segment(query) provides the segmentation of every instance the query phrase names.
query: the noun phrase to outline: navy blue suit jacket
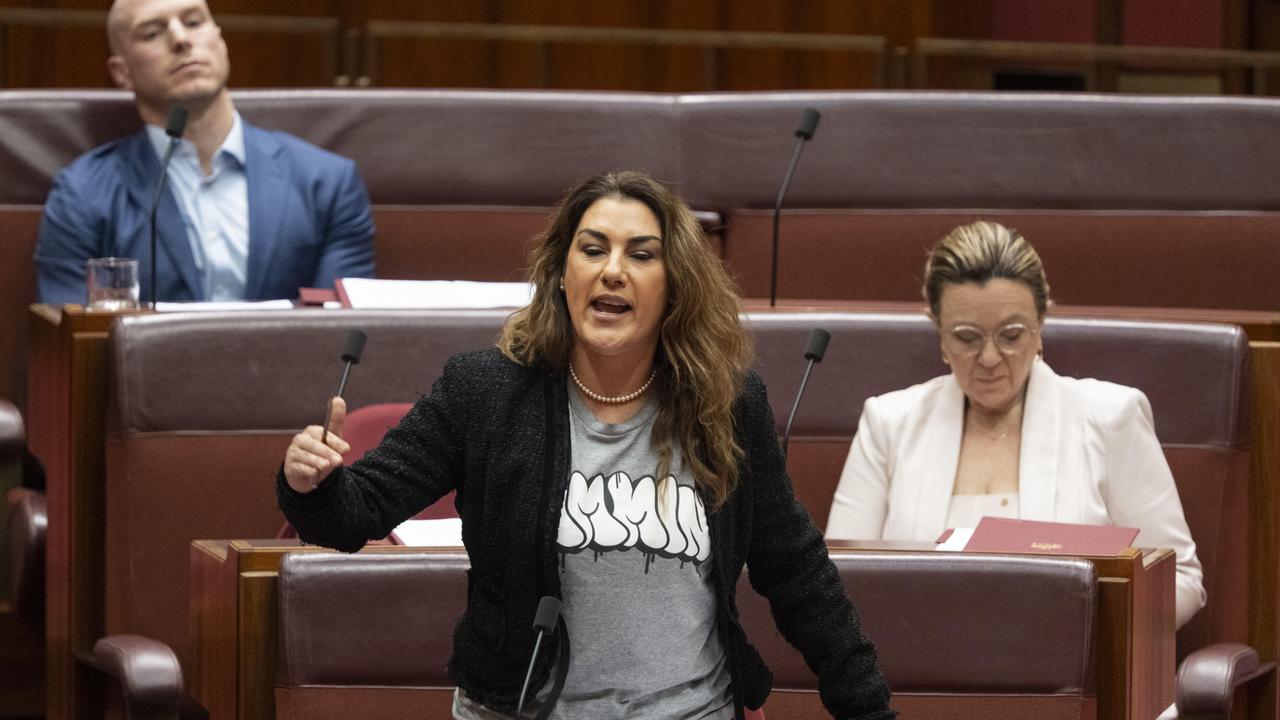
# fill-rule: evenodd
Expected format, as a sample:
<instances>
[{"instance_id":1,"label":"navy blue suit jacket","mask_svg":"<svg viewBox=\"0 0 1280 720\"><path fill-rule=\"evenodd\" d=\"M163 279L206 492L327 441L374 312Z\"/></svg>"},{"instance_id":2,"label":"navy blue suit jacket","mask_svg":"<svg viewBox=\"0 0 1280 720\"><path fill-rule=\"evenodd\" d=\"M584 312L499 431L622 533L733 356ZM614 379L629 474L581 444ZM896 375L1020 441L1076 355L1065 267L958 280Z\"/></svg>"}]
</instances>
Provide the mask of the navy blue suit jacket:
<instances>
[{"instance_id":1,"label":"navy blue suit jacket","mask_svg":"<svg viewBox=\"0 0 1280 720\"><path fill-rule=\"evenodd\" d=\"M250 235L245 300L296 299L300 287L331 287L338 277L372 277L374 272L373 227L367 192L353 161L316 147L286 133L266 130L244 123ZM142 300L150 298L150 204L159 175L159 160L144 131L88 151L60 172L45 205L35 257L40 301L55 304L85 302L85 260L111 256L138 258ZM203 300L208 297L193 257L178 205L167 186L158 210L157 300L178 302Z\"/></svg>"}]
</instances>

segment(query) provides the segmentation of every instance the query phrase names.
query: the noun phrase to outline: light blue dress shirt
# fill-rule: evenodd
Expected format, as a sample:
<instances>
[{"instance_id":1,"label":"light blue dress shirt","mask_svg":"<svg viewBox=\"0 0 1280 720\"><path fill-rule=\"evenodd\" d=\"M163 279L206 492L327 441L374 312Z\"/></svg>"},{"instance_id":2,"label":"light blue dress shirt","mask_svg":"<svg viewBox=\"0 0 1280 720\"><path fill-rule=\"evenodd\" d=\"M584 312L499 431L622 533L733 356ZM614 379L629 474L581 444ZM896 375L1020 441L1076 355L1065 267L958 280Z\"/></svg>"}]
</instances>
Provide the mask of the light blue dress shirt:
<instances>
[{"instance_id":1,"label":"light blue dress shirt","mask_svg":"<svg viewBox=\"0 0 1280 720\"><path fill-rule=\"evenodd\" d=\"M204 176L194 143L181 139L173 154L167 171L169 187L181 211L188 240L203 283L203 299L210 301L242 300L245 296L249 247L249 215L244 132L240 116L235 112L231 130L213 157L211 174ZM162 127L148 124L145 129L158 157L162 158L170 140Z\"/></svg>"}]
</instances>

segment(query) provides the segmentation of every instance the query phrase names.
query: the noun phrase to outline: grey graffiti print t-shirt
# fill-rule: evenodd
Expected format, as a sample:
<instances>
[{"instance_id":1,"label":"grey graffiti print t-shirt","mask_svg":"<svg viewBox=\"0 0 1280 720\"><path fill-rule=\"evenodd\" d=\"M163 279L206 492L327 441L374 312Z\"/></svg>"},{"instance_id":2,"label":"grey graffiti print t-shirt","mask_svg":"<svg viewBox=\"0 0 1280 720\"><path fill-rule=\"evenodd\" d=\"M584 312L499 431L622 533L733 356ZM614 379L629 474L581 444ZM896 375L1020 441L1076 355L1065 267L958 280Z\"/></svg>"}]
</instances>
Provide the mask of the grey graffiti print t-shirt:
<instances>
[{"instance_id":1,"label":"grey graffiti print t-shirt","mask_svg":"<svg viewBox=\"0 0 1280 720\"><path fill-rule=\"evenodd\" d=\"M666 481L656 477L659 457L651 449L651 435L658 406L651 400L628 421L615 425L596 420L575 387L570 385L571 475L558 530L564 621L570 637L571 658L564 690L551 717L567 720L605 720L615 718L733 718L733 703L723 647L717 632L711 549L705 509L676 447Z\"/></svg>"}]
</instances>

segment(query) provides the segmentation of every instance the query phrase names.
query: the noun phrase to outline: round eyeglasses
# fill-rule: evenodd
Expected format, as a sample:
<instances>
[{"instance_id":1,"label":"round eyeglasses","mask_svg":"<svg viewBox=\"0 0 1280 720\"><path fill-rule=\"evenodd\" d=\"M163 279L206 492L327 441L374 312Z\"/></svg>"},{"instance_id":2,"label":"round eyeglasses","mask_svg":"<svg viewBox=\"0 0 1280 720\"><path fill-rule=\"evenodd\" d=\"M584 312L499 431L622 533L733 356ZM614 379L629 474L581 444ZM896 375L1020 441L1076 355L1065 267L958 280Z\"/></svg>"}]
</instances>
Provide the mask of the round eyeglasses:
<instances>
[{"instance_id":1,"label":"round eyeglasses","mask_svg":"<svg viewBox=\"0 0 1280 720\"><path fill-rule=\"evenodd\" d=\"M975 327L968 325L957 325L944 332L942 338L948 352L960 356L975 356L981 353L990 339L1000 353L1007 356L1016 355L1026 350L1032 345L1034 337L1038 334L1038 328L1028 326L1022 323L1011 323L1000 328L990 335Z\"/></svg>"}]
</instances>

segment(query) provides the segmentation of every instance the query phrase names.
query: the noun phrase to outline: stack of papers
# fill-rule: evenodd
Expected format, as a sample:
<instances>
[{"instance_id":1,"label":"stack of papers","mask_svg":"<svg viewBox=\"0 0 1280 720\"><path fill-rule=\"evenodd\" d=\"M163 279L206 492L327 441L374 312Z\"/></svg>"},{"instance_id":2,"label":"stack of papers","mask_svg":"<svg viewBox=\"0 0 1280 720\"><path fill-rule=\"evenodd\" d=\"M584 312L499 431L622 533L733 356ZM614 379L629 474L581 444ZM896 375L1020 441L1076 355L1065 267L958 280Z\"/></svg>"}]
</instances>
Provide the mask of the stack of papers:
<instances>
[{"instance_id":1,"label":"stack of papers","mask_svg":"<svg viewBox=\"0 0 1280 720\"><path fill-rule=\"evenodd\" d=\"M291 309L295 307L292 300L269 300L267 301L233 301L211 302L156 302L156 312L228 311L233 310L256 310Z\"/></svg>"},{"instance_id":2,"label":"stack of papers","mask_svg":"<svg viewBox=\"0 0 1280 720\"><path fill-rule=\"evenodd\" d=\"M412 519L400 524L391 534L399 539L405 546L426 547L462 547L462 527L460 518L447 518L443 519L417 520Z\"/></svg>"},{"instance_id":3,"label":"stack of papers","mask_svg":"<svg viewBox=\"0 0 1280 720\"><path fill-rule=\"evenodd\" d=\"M337 281L335 289L344 306L356 309L435 309L518 308L527 305L532 297L533 285L523 282L429 281L343 278Z\"/></svg>"}]
</instances>

